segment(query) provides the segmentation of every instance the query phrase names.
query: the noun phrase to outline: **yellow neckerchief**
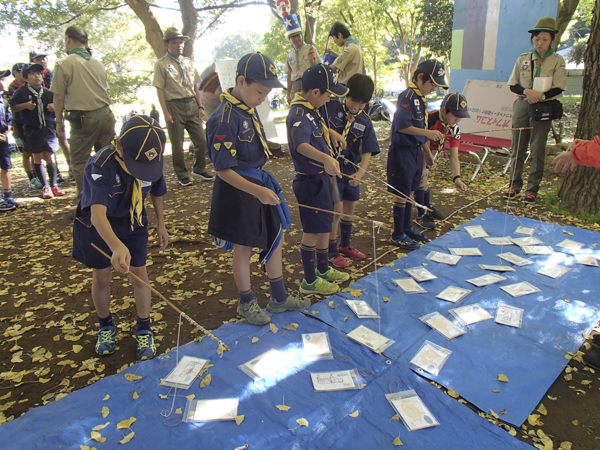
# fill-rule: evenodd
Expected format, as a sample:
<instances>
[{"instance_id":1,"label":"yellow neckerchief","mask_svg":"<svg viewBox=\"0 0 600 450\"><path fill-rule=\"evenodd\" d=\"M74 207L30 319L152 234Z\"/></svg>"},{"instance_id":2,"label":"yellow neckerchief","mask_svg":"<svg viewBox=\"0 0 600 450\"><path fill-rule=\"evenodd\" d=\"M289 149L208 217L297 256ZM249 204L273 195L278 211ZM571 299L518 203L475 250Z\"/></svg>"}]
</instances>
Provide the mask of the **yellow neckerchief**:
<instances>
[{"instance_id":1,"label":"yellow neckerchief","mask_svg":"<svg viewBox=\"0 0 600 450\"><path fill-rule=\"evenodd\" d=\"M345 99L342 103L342 107L346 115L346 124L343 131L342 136L345 139L347 139L348 134L352 124L356 119L356 117L360 115L363 111L362 110L360 111L356 114L351 113L347 107Z\"/></svg>"},{"instance_id":2,"label":"yellow neckerchief","mask_svg":"<svg viewBox=\"0 0 600 450\"><path fill-rule=\"evenodd\" d=\"M130 210L131 222L131 228L133 231L136 221L140 227L144 226L142 219L143 206L142 185L141 179L134 178ZM131 175L124 162L122 151L116 146L116 142L114 140L112 144L117 152L113 153L116 160L124 171L129 175Z\"/></svg>"},{"instance_id":3,"label":"yellow neckerchief","mask_svg":"<svg viewBox=\"0 0 600 450\"><path fill-rule=\"evenodd\" d=\"M226 101L230 103L234 106L250 114L255 131L258 135L261 143L263 147L263 150L268 159L272 154L269 149L268 145L264 136L254 108L250 108L231 94L231 90L227 90L220 95L220 101Z\"/></svg>"},{"instance_id":4,"label":"yellow neckerchief","mask_svg":"<svg viewBox=\"0 0 600 450\"><path fill-rule=\"evenodd\" d=\"M336 156L336 152L334 151L332 143L329 135L329 131L328 124L316 108L299 93L296 93L294 98L290 106L302 106L309 109L315 113L318 117L320 121L323 131L323 136L330 154L334 159Z\"/></svg>"},{"instance_id":5,"label":"yellow neckerchief","mask_svg":"<svg viewBox=\"0 0 600 450\"><path fill-rule=\"evenodd\" d=\"M416 84L412 82L409 83L409 88L411 88L421 99L424 105L424 129L428 130L428 116L427 105L427 101L426 97L422 94Z\"/></svg>"}]
</instances>

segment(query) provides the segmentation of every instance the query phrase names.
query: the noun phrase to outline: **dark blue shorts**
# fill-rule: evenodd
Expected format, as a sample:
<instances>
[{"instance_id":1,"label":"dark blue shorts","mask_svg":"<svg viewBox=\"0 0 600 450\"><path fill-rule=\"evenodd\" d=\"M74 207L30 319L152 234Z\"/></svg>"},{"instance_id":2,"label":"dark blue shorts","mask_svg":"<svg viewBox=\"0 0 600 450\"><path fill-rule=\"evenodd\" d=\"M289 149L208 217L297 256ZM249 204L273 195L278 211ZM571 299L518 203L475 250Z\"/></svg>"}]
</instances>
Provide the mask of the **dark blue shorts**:
<instances>
[{"instance_id":1,"label":"dark blue shorts","mask_svg":"<svg viewBox=\"0 0 600 450\"><path fill-rule=\"evenodd\" d=\"M293 182L293 191L299 204L310 206L331 211L334 209L333 194L333 185L331 179L326 173L310 176L297 174ZM299 207L299 211L303 232L312 234L325 233L330 233L332 229L333 219L333 214L326 213L306 208Z\"/></svg>"},{"instance_id":2,"label":"dark blue shorts","mask_svg":"<svg viewBox=\"0 0 600 450\"><path fill-rule=\"evenodd\" d=\"M11 169L12 165L10 151L10 144L6 141L4 142L0 142L0 169L7 170Z\"/></svg>"},{"instance_id":3,"label":"dark blue shorts","mask_svg":"<svg viewBox=\"0 0 600 450\"><path fill-rule=\"evenodd\" d=\"M387 173L388 183L404 194L408 196L414 191L418 190L423 168L423 154L420 146L402 147L392 145L389 150L387 168ZM388 187L388 191L397 194L394 190Z\"/></svg>"},{"instance_id":4,"label":"dark blue shorts","mask_svg":"<svg viewBox=\"0 0 600 450\"><path fill-rule=\"evenodd\" d=\"M340 196L340 200L353 201L358 201L360 198L360 185L356 186L350 186L350 178L344 176L341 178L336 178L337 183ZM356 173L356 169L353 167L344 166L342 170L345 174L352 176Z\"/></svg>"},{"instance_id":5,"label":"dark blue shorts","mask_svg":"<svg viewBox=\"0 0 600 450\"><path fill-rule=\"evenodd\" d=\"M91 246L92 242L111 256L111 251L107 245L90 222L90 217L81 217L79 206L73 225L73 244L72 257L76 260L91 268L98 269L104 269L111 266L111 261ZM131 220L129 215L125 218L108 218L116 235L124 244L129 249L131 256L130 266L135 267L142 267L146 265L146 261L148 248L148 231L147 218L144 217L144 227L140 227L136 225L135 229L131 231Z\"/></svg>"},{"instance_id":6,"label":"dark blue shorts","mask_svg":"<svg viewBox=\"0 0 600 450\"><path fill-rule=\"evenodd\" d=\"M24 131L23 139L24 145L24 151L34 154L38 154L44 152L51 152L53 153L57 151L59 147L58 140L56 136L56 132L53 128L49 127L41 129L32 129L27 127Z\"/></svg>"}]
</instances>

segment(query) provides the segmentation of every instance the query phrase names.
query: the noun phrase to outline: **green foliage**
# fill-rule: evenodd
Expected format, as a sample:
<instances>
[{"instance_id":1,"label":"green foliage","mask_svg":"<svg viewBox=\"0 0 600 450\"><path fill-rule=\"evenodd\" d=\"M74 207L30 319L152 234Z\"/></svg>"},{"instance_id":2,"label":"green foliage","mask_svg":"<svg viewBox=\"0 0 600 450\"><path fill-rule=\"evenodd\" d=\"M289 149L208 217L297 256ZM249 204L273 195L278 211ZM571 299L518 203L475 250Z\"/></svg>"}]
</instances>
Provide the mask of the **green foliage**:
<instances>
[{"instance_id":1,"label":"green foliage","mask_svg":"<svg viewBox=\"0 0 600 450\"><path fill-rule=\"evenodd\" d=\"M273 60L278 70L278 74L282 75L285 65L287 54L291 49L291 44L285 33L284 27L282 23L276 20L274 20L269 31L264 34L263 39L263 44L260 50L263 53Z\"/></svg>"},{"instance_id":2,"label":"green foliage","mask_svg":"<svg viewBox=\"0 0 600 450\"><path fill-rule=\"evenodd\" d=\"M219 59L223 57L236 58L240 58L246 54L258 51L262 44L262 37L257 32L244 32L227 36L213 49L213 59Z\"/></svg>"},{"instance_id":3,"label":"green foliage","mask_svg":"<svg viewBox=\"0 0 600 450\"><path fill-rule=\"evenodd\" d=\"M584 225L600 224L600 211L588 211L574 212L562 205L558 196L560 188L557 187L546 193L543 198L545 207L554 213L559 214L564 217L575 217L584 223Z\"/></svg>"},{"instance_id":4,"label":"green foliage","mask_svg":"<svg viewBox=\"0 0 600 450\"><path fill-rule=\"evenodd\" d=\"M425 0L418 7L418 15L417 19L421 24L422 45L425 49L422 55L426 58L443 58L449 62L452 43L452 29L454 9L454 2L450 0Z\"/></svg>"}]
</instances>

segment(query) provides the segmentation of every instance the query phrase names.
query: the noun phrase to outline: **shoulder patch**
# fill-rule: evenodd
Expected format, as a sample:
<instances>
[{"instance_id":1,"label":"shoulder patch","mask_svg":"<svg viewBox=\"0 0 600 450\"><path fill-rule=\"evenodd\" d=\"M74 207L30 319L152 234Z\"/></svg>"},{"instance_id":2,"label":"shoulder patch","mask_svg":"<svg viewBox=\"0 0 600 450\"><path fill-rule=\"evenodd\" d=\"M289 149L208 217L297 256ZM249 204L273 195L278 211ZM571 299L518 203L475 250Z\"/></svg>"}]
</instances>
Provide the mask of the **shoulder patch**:
<instances>
[{"instance_id":1,"label":"shoulder patch","mask_svg":"<svg viewBox=\"0 0 600 450\"><path fill-rule=\"evenodd\" d=\"M297 127L301 125L301 123L303 122L299 121L295 123L294 122L293 127Z\"/></svg>"},{"instance_id":2,"label":"shoulder patch","mask_svg":"<svg viewBox=\"0 0 600 450\"><path fill-rule=\"evenodd\" d=\"M91 176L94 181L95 181L101 177L102 177L102 174L92 173Z\"/></svg>"}]
</instances>

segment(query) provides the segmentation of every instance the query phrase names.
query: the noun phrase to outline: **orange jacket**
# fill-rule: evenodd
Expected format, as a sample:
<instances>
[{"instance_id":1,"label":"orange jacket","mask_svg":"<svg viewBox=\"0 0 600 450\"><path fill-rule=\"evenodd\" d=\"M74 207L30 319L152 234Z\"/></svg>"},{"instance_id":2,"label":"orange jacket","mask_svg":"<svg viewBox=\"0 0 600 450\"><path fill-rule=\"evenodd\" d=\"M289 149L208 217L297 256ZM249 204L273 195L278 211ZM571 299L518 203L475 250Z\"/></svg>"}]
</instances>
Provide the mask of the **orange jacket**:
<instances>
[{"instance_id":1,"label":"orange jacket","mask_svg":"<svg viewBox=\"0 0 600 450\"><path fill-rule=\"evenodd\" d=\"M596 136L593 141L583 141L576 144L572 151L572 156L576 163L583 166L591 166L600 169L600 136Z\"/></svg>"}]
</instances>

